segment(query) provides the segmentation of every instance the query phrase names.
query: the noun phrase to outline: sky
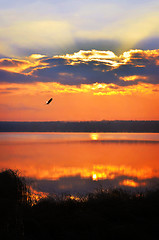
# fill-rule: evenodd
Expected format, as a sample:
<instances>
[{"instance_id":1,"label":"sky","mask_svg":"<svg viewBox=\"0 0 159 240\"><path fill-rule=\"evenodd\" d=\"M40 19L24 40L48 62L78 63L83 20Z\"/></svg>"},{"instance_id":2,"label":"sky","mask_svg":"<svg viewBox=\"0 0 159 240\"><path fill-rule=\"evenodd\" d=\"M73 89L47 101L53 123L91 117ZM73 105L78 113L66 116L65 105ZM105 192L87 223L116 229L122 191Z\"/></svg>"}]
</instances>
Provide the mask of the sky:
<instances>
[{"instance_id":1,"label":"sky","mask_svg":"<svg viewBox=\"0 0 159 240\"><path fill-rule=\"evenodd\" d=\"M110 1L104 0L80 0L75 1L71 0L47 0L43 1L33 0L0 0L0 113L0 121L77 121L100 120L159 120L159 17L159 0L133 0L114 0ZM53 101L48 105L44 103L52 97Z\"/></svg>"}]
</instances>

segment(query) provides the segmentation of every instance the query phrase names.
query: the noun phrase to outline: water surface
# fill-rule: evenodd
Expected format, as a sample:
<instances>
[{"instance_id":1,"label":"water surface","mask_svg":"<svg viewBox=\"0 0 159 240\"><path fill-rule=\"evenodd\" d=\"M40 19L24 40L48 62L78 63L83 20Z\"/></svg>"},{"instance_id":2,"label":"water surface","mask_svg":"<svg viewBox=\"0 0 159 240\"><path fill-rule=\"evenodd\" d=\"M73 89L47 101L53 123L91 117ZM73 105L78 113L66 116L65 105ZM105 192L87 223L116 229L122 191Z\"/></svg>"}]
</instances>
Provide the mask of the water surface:
<instances>
[{"instance_id":1,"label":"water surface","mask_svg":"<svg viewBox=\"0 0 159 240\"><path fill-rule=\"evenodd\" d=\"M100 186L107 187L129 186L133 188L136 187L153 187L158 185L159 169L159 133L0 133L0 169L8 168L15 169L19 169L24 176L36 179L33 186L39 190L50 192L83 192L92 191Z\"/></svg>"}]
</instances>

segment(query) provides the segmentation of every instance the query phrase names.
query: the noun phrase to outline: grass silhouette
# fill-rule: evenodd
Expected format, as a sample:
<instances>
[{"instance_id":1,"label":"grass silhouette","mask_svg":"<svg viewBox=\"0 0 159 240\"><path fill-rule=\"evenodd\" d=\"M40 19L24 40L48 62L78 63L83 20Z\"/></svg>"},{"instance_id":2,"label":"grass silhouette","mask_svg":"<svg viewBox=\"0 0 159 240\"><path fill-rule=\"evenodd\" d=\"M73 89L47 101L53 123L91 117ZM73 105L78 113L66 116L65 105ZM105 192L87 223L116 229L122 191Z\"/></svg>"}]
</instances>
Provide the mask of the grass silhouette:
<instances>
[{"instance_id":1,"label":"grass silhouette","mask_svg":"<svg viewBox=\"0 0 159 240\"><path fill-rule=\"evenodd\" d=\"M26 185L25 179L20 177L18 173L11 170L7 170L0 173L0 202L1 216L0 214L1 233L2 239L10 239L39 240L44 239L48 240L55 239L107 239L111 240L122 239L148 239L155 240L159 239L159 234L158 230L159 226L159 190L152 191L148 191L143 194L130 193L120 189L105 190L101 189L95 193L88 194L86 197L77 200L67 197L69 196L58 198L60 199L50 198L42 199L34 205L31 205L30 192Z\"/></svg>"}]
</instances>

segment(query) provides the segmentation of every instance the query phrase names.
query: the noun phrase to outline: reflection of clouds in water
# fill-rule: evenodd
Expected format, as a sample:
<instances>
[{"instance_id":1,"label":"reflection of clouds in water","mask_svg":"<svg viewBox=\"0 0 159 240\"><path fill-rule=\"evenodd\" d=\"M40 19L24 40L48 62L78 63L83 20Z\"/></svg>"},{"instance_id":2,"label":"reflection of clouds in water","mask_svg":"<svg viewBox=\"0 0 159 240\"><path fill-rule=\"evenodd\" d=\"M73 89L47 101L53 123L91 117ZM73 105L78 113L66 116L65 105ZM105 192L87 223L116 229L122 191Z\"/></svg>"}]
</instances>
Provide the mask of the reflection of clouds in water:
<instances>
[{"instance_id":1,"label":"reflection of clouds in water","mask_svg":"<svg viewBox=\"0 0 159 240\"><path fill-rule=\"evenodd\" d=\"M90 178L94 180L115 179L116 177L123 176L127 176L140 179L140 180L155 177L159 177L159 170L153 170L152 168L144 167L139 169L133 168L130 166L122 165L118 166L108 165L92 165L94 166L88 168L76 167L51 167L47 169L39 169L33 168L28 166L28 169L26 171L26 176L28 176L39 179L45 179L56 180L58 181L62 177L66 177L66 178L79 176L84 179L86 178Z\"/></svg>"},{"instance_id":2,"label":"reflection of clouds in water","mask_svg":"<svg viewBox=\"0 0 159 240\"><path fill-rule=\"evenodd\" d=\"M121 188L126 190L139 191L143 191L147 189L154 189L159 187L159 178L148 178L143 180L133 177L126 176L122 175L124 176L120 176L113 179L94 180L91 178L82 178L79 176L71 177L67 177L61 178L57 180L34 180L32 184L33 189L37 191L43 192L51 194L62 194L64 193L69 194L81 194L81 195L90 193L100 189L104 189Z\"/></svg>"},{"instance_id":3,"label":"reflection of clouds in water","mask_svg":"<svg viewBox=\"0 0 159 240\"><path fill-rule=\"evenodd\" d=\"M35 189L42 188L42 192L65 192L69 191L82 193L94 191L95 188L99 188L101 184L103 188L114 187L135 187L142 188L154 186L158 183L159 174L158 151L158 140L159 134L115 133L99 133L93 132L91 133L72 133L68 134L62 133L61 134L43 133L38 134L36 133L17 133L4 133L0 135L0 153L1 157L0 164L0 168L6 168L19 169L21 173L29 178L37 179L34 183ZM131 141L125 140L120 140L121 136L131 139ZM147 139L141 142L132 140L133 139L141 139L139 138ZM112 137L114 140L108 140ZM106 137L106 141L102 139ZM148 139L152 139L152 141L148 141ZM35 182L38 184L35 186ZM153 181L151 180L157 178Z\"/></svg>"},{"instance_id":4,"label":"reflection of clouds in water","mask_svg":"<svg viewBox=\"0 0 159 240\"><path fill-rule=\"evenodd\" d=\"M119 183L119 185L124 186L137 187L142 186L146 186L146 183L144 182L140 182L140 183L135 181L131 179L125 179Z\"/></svg>"}]
</instances>

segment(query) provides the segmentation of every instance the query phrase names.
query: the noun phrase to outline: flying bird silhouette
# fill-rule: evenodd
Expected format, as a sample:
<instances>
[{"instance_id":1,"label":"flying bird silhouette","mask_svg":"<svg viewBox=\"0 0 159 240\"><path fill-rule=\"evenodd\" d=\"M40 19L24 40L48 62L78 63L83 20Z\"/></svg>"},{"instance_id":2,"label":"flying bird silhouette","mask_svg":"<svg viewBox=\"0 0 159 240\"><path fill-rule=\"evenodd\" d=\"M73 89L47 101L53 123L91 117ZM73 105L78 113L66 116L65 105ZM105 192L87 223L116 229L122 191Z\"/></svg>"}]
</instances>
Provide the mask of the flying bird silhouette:
<instances>
[{"instance_id":1,"label":"flying bird silhouette","mask_svg":"<svg viewBox=\"0 0 159 240\"><path fill-rule=\"evenodd\" d=\"M50 98L47 102L46 100L46 104L48 104L54 99Z\"/></svg>"}]
</instances>

